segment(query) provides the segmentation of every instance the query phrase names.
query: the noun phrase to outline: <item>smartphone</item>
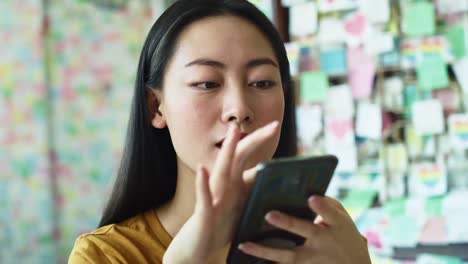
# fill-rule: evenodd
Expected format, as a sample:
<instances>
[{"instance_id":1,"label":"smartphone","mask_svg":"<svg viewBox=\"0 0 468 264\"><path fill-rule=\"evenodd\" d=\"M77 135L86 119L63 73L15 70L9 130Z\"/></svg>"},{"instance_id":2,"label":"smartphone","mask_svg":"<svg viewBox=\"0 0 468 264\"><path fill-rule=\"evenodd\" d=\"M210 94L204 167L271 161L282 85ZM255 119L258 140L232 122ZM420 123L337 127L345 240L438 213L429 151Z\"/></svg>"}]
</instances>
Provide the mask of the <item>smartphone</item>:
<instances>
[{"instance_id":1,"label":"smartphone","mask_svg":"<svg viewBox=\"0 0 468 264\"><path fill-rule=\"evenodd\" d=\"M276 248L291 248L304 244L305 238L274 227L267 223L264 217L270 210L277 210L298 217L313 221L317 215L309 208L307 200L312 195L324 195L338 163L338 159L330 154L325 156L282 158L259 164L256 179L250 195L247 200L239 223L236 229L227 260L227 264L269 263L265 261L243 253L238 247L240 243L249 241Z\"/></svg>"}]
</instances>

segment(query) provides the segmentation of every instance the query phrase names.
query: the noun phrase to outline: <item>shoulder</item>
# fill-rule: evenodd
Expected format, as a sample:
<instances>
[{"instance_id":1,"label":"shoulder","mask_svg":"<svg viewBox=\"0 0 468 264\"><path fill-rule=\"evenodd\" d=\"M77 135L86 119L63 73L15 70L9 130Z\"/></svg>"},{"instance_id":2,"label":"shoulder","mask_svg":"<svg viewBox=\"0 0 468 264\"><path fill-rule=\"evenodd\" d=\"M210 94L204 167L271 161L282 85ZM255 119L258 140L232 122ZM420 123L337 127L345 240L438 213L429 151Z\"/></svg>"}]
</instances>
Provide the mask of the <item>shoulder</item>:
<instances>
[{"instance_id":1,"label":"shoulder","mask_svg":"<svg viewBox=\"0 0 468 264\"><path fill-rule=\"evenodd\" d=\"M113 224L99 228L92 232L82 235L77 238L69 259L69 263L147 263L161 263L164 254L172 239L162 226L158 219L154 210L149 211L131 218L119 224Z\"/></svg>"}]
</instances>

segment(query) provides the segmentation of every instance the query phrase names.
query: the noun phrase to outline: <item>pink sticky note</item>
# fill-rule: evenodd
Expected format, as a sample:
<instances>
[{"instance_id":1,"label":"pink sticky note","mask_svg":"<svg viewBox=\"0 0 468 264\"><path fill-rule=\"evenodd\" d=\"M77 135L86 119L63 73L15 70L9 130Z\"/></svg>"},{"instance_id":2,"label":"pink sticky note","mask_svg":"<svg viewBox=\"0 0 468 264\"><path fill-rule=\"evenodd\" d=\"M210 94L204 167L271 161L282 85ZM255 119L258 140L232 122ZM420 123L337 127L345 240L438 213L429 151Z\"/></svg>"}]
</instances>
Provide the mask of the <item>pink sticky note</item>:
<instances>
[{"instance_id":1,"label":"pink sticky note","mask_svg":"<svg viewBox=\"0 0 468 264\"><path fill-rule=\"evenodd\" d=\"M352 92L353 98L357 99L366 98L370 96L372 91L373 83L376 67L373 58L366 53L363 47L359 47L357 48L349 48L347 54L348 65L349 73L348 81Z\"/></svg>"},{"instance_id":2,"label":"pink sticky note","mask_svg":"<svg viewBox=\"0 0 468 264\"><path fill-rule=\"evenodd\" d=\"M423 244L444 244L448 243L447 238L447 236L445 228L445 221L443 217L432 217L434 218L429 218L426 222L419 238L419 242Z\"/></svg>"}]
</instances>

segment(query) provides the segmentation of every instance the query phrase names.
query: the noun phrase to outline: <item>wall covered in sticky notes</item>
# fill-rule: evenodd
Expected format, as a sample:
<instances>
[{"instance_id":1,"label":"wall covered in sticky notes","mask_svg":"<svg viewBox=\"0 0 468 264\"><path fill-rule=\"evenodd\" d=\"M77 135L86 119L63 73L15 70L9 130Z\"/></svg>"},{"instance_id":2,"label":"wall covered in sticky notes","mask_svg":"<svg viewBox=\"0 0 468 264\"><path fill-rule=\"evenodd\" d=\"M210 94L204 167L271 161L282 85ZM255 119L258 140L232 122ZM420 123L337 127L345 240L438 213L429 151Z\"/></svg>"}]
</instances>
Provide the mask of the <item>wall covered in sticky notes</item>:
<instances>
[{"instance_id":1,"label":"wall covered in sticky notes","mask_svg":"<svg viewBox=\"0 0 468 264\"><path fill-rule=\"evenodd\" d=\"M0 131L0 227L0 263L65 263L75 240L78 235L96 229L103 206L117 170L126 130L131 94L138 57L146 32L157 14L163 10L162 3L151 3L147 1L131 1L131 5L120 1L49 1L47 6L40 0L0 1L0 38L2 42L0 50L0 121L3 125ZM46 17L50 23L45 27Z\"/></svg>"},{"instance_id":2,"label":"wall covered in sticky notes","mask_svg":"<svg viewBox=\"0 0 468 264\"><path fill-rule=\"evenodd\" d=\"M341 160L327 194L341 198L354 219L367 238L376 263L401 263L392 258L394 247L413 248L423 242L447 245L447 237L453 237L447 223L455 223L461 229L461 218L468 222L468 214L452 218L443 212L417 219L418 208L403 209L393 215L369 208L373 206L355 192L375 191L374 201L384 205L397 201L403 201L417 207L414 199L433 204L434 199L444 200L454 192L468 189L468 174L462 171L468 167L468 138L466 129L468 90L468 1L414 0L306 1L310 14L307 19L293 16L294 25L300 24L300 31L290 27L286 45L300 51L303 46L319 55L304 57L299 53L289 56L291 49L287 50L296 87L300 95L297 105L298 144L302 155L334 154ZM425 255L412 255L411 259L419 263L448 259L443 256ZM328 82L313 77L319 72L326 74ZM294 7L292 1L282 1L284 9ZM461 235L457 237L459 243L468 242L468 236ZM314 65L313 69L301 68L300 65ZM376 217L384 216L381 223L375 222ZM462 196L468 198L466 191ZM313 5L317 9L310 11ZM401 228L404 222L406 229Z\"/></svg>"}]
</instances>

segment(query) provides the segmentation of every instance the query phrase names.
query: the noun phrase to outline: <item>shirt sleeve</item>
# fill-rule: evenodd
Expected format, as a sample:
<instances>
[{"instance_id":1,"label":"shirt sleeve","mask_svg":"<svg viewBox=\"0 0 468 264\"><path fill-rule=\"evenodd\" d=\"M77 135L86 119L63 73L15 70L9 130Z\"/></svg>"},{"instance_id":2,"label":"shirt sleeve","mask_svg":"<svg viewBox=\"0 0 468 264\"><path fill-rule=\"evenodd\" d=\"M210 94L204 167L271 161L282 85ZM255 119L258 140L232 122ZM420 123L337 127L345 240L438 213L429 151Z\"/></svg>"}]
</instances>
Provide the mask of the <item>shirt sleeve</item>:
<instances>
[{"instance_id":1,"label":"shirt sleeve","mask_svg":"<svg viewBox=\"0 0 468 264\"><path fill-rule=\"evenodd\" d=\"M94 243L90 240L83 236L77 239L68 260L69 264L85 264L93 263L91 264L98 263L111 263L106 256L102 250Z\"/></svg>"}]
</instances>

